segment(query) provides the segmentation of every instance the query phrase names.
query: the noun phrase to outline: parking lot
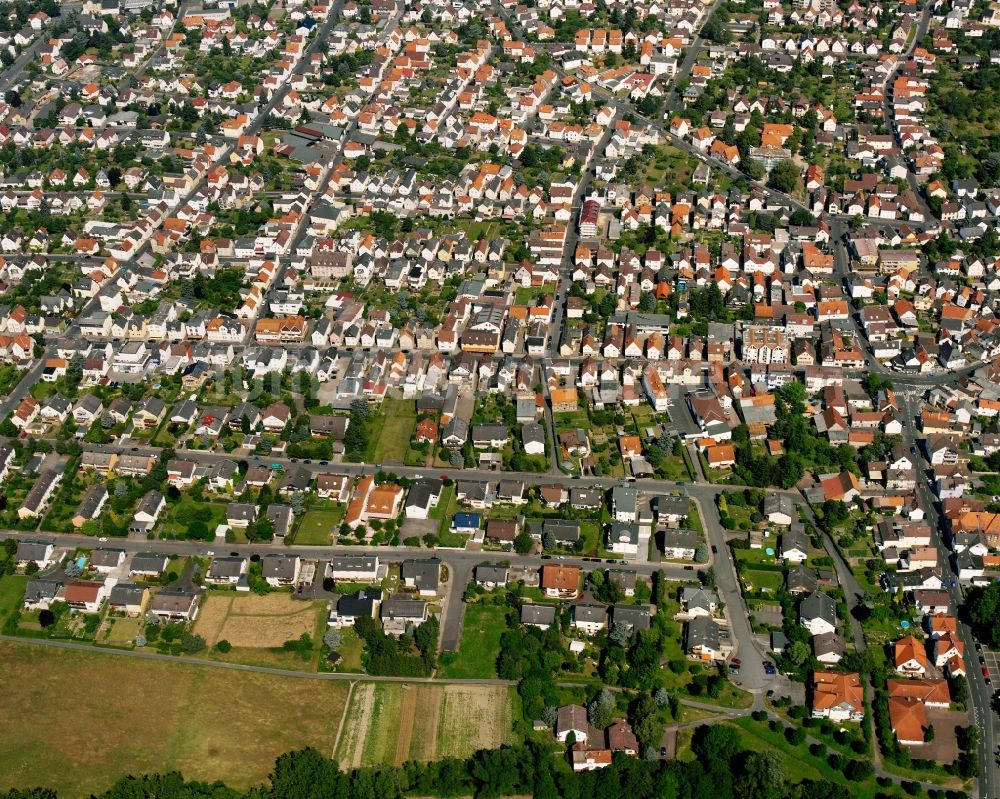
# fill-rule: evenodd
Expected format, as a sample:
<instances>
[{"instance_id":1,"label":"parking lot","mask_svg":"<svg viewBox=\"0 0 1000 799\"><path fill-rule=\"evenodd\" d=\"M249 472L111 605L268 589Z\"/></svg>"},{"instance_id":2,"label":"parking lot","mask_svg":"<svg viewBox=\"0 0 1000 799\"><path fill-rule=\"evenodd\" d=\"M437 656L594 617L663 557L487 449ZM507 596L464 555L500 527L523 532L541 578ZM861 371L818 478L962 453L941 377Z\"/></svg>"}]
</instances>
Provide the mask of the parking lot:
<instances>
[{"instance_id":1,"label":"parking lot","mask_svg":"<svg viewBox=\"0 0 1000 799\"><path fill-rule=\"evenodd\" d=\"M980 663L979 657L982 657L985 661L985 666L988 668L991 681L996 681L1000 676L1000 653L988 650L984 647L982 651L977 653L974 662L974 667L981 670L984 664Z\"/></svg>"}]
</instances>

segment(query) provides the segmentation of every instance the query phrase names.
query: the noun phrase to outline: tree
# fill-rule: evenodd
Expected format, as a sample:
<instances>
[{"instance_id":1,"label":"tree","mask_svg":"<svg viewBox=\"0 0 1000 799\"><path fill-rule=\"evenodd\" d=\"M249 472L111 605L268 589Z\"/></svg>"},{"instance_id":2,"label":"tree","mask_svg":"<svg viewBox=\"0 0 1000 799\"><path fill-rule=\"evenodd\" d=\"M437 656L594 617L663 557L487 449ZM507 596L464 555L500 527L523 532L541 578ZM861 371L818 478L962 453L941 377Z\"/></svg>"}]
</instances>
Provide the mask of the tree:
<instances>
[{"instance_id":1,"label":"tree","mask_svg":"<svg viewBox=\"0 0 1000 799\"><path fill-rule=\"evenodd\" d=\"M611 642L623 647L626 646L631 636L630 628L625 624L621 622L614 622L611 627L608 637Z\"/></svg>"},{"instance_id":2,"label":"tree","mask_svg":"<svg viewBox=\"0 0 1000 799\"><path fill-rule=\"evenodd\" d=\"M39 625L43 628L49 628L55 623L56 619L55 615L52 610L46 608L40 611L38 619Z\"/></svg>"},{"instance_id":3,"label":"tree","mask_svg":"<svg viewBox=\"0 0 1000 799\"><path fill-rule=\"evenodd\" d=\"M657 704L649 694L643 694L633 701L629 709L629 720L638 741L644 747L658 747L663 733L663 726L659 720Z\"/></svg>"},{"instance_id":4,"label":"tree","mask_svg":"<svg viewBox=\"0 0 1000 799\"><path fill-rule=\"evenodd\" d=\"M519 554L526 554L530 553L533 547L533 538L526 532L523 531L515 537L513 544L514 550Z\"/></svg>"},{"instance_id":5,"label":"tree","mask_svg":"<svg viewBox=\"0 0 1000 799\"><path fill-rule=\"evenodd\" d=\"M225 654L231 651L232 647L231 643L225 639L220 639L216 644L216 649L221 653Z\"/></svg>"},{"instance_id":6,"label":"tree","mask_svg":"<svg viewBox=\"0 0 1000 799\"><path fill-rule=\"evenodd\" d=\"M613 718L615 705L614 696L608 689L604 688L600 692L589 704L587 708L588 720L591 725L599 729L603 729L609 726L613 722Z\"/></svg>"},{"instance_id":7,"label":"tree","mask_svg":"<svg viewBox=\"0 0 1000 799\"><path fill-rule=\"evenodd\" d=\"M928 743L933 741L935 737L935 729L932 723L924 731L924 742Z\"/></svg>"},{"instance_id":8,"label":"tree","mask_svg":"<svg viewBox=\"0 0 1000 799\"><path fill-rule=\"evenodd\" d=\"M201 635L195 634L186 634L182 636L180 643L181 650L186 654L195 654L204 650L206 646L205 640Z\"/></svg>"},{"instance_id":9,"label":"tree","mask_svg":"<svg viewBox=\"0 0 1000 799\"><path fill-rule=\"evenodd\" d=\"M773 188L788 194L794 192L798 185L800 176L798 166L791 159L786 159L777 164L772 170L770 174L768 184Z\"/></svg>"},{"instance_id":10,"label":"tree","mask_svg":"<svg viewBox=\"0 0 1000 799\"><path fill-rule=\"evenodd\" d=\"M788 656L789 661L796 666L802 665L810 656L810 649L808 644L802 641L793 641L789 647Z\"/></svg>"}]
</instances>

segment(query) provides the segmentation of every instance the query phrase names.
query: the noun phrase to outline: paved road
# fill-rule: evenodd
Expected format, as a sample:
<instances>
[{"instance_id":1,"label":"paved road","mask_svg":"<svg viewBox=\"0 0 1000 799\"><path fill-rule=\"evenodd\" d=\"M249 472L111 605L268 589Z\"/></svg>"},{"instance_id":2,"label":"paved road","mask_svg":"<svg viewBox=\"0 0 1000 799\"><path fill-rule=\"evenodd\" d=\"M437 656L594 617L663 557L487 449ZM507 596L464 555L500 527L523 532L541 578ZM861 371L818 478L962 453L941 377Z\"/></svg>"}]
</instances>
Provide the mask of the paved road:
<instances>
[{"instance_id":1,"label":"paved road","mask_svg":"<svg viewBox=\"0 0 1000 799\"><path fill-rule=\"evenodd\" d=\"M996 799L1000 797L997 765L994 756L996 735L994 714L991 707L992 687L986 684L976 657L975 640L970 629L959 619L958 633L965 647L970 698L970 720L979 731L978 753L980 770L979 795L985 799ZM946 590L950 596L952 607L956 610L964 601L962 587L958 582L950 552L943 541L943 528L936 500L928 488L928 476L933 472L916 441L915 422L921 402L907 393L900 396L901 409L904 414L903 445L915 449L917 468L920 473L916 495L932 531L932 545L937 551Z\"/></svg>"},{"instance_id":2,"label":"paved road","mask_svg":"<svg viewBox=\"0 0 1000 799\"><path fill-rule=\"evenodd\" d=\"M734 646L734 653L741 661L739 680L741 686L748 691L758 692L769 684L770 678L766 675L763 664L764 657L756 644L749 618L749 612L742 594L731 550L726 543L726 535L721 523L715 501L716 492L692 486L688 493L697 504L707 539L713 549L715 586L720 598L725 604Z\"/></svg>"}]
</instances>

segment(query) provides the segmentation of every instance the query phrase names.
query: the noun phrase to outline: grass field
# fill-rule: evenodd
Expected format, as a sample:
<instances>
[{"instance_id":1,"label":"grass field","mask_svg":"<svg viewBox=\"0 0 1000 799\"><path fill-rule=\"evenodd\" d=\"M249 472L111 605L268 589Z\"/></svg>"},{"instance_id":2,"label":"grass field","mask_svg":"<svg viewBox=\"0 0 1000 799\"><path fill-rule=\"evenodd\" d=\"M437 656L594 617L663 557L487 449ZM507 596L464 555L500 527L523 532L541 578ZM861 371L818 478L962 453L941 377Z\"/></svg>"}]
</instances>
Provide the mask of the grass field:
<instances>
[{"instance_id":1,"label":"grass field","mask_svg":"<svg viewBox=\"0 0 1000 799\"><path fill-rule=\"evenodd\" d=\"M462 636L458 652L446 653L441 656L440 676L450 678L492 678L496 676L496 662L500 649L500 637L506 628L505 611L503 607L476 603L466 607Z\"/></svg>"},{"instance_id":2,"label":"grass field","mask_svg":"<svg viewBox=\"0 0 1000 799\"><path fill-rule=\"evenodd\" d=\"M295 544L300 545L329 545L332 541L331 535L339 526L343 518L343 512L334 510L310 510L305 513L295 536Z\"/></svg>"},{"instance_id":3,"label":"grass field","mask_svg":"<svg viewBox=\"0 0 1000 799\"><path fill-rule=\"evenodd\" d=\"M264 781L277 756L291 749L310 745L330 753L346 700L347 685L328 682L303 683L298 679L188 665L135 660L120 655L52 650L34 645L3 642L0 646L0 682L22 688L8 693L4 711L4 744L0 749L0 790L37 785L54 788L62 798L75 799L108 789L121 775L180 770L188 779L221 780L241 789Z\"/></svg>"},{"instance_id":4,"label":"grass field","mask_svg":"<svg viewBox=\"0 0 1000 799\"><path fill-rule=\"evenodd\" d=\"M479 748L494 748L512 740L512 690L502 686L431 685L391 683L357 683L354 688L335 756L343 769L387 763L401 764L407 760L431 760L450 756L466 757Z\"/></svg>"}]
</instances>

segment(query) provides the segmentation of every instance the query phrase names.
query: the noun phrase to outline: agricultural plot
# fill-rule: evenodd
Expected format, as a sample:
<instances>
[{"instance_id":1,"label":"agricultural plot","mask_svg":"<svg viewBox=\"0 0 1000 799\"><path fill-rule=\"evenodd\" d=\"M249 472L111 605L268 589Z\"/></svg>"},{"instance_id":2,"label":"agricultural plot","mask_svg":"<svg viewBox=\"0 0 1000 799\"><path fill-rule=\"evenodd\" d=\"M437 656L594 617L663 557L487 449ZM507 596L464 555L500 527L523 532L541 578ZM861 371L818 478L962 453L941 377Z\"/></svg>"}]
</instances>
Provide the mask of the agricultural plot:
<instances>
[{"instance_id":1,"label":"agricultural plot","mask_svg":"<svg viewBox=\"0 0 1000 799\"><path fill-rule=\"evenodd\" d=\"M346 684L313 681L185 664L139 660L119 654L60 651L25 643L0 643L0 683L32 687L10 693L4 711L4 744L0 749L0 791L32 784L53 788L65 799L80 799L106 790L122 775L180 770L187 779L222 780L241 790L264 781L277 756L293 748L312 746L330 753L346 700ZM87 700L67 704L67 698L82 697L82 685Z\"/></svg>"},{"instance_id":2,"label":"agricultural plot","mask_svg":"<svg viewBox=\"0 0 1000 799\"><path fill-rule=\"evenodd\" d=\"M433 760L445 757L466 757L480 748L494 748L513 740L512 725L511 690L505 686L433 685L409 685L401 683L360 683L355 686L334 756L344 769L388 763L400 764L408 760Z\"/></svg>"}]
</instances>

